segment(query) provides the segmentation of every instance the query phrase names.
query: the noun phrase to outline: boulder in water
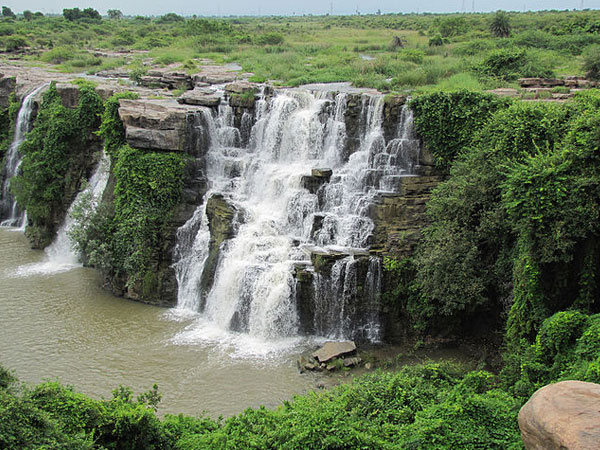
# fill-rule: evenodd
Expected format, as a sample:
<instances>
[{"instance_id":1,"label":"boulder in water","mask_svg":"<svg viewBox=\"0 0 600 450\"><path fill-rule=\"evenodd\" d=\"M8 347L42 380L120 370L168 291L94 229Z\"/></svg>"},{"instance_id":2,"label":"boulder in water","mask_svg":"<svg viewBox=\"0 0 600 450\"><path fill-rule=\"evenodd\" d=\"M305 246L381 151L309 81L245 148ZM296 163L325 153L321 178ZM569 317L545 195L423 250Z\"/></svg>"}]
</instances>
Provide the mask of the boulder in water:
<instances>
[{"instance_id":1,"label":"boulder in water","mask_svg":"<svg viewBox=\"0 0 600 450\"><path fill-rule=\"evenodd\" d=\"M519 425L523 441L527 450L595 450L600 448L600 385L592 383L577 381L565 381L546 386L537 391L522 408L518 417Z\"/></svg>"},{"instance_id":2,"label":"boulder in water","mask_svg":"<svg viewBox=\"0 0 600 450\"><path fill-rule=\"evenodd\" d=\"M340 342L326 342L320 349L313 353L313 357L315 357L320 363L324 363L338 357L352 353L356 351L356 344L352 341L342 341Z\"/></svg>"}]
</instances>

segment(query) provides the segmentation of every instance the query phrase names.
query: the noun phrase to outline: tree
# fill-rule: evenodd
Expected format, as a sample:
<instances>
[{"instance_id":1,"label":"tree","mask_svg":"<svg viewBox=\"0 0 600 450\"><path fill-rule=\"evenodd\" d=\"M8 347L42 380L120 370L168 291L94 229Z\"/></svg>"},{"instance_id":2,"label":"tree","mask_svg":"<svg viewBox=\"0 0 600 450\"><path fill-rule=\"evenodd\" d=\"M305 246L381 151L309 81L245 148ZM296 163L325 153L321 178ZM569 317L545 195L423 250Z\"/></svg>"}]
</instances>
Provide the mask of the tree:
<instances>
[{"instance_id":1,"label":"tree","mask_svg":"<svg viewBox=\"0 0 600 450\"><path fill-rule=\"evenodd\" d=\"M6 6L2 6L2 16L5 18L16 18L16 14L8 7Z\"/></svg>"},{"instance_id":2,"label":"tree","mask_svg":"<svg viewBox=\"0 0 600 450\"><path fill-rule=\"evenodd\" d=\"M499 10L495 13L490 24L490 31L495 37L506 38L510 36L511 30L510 20L508 15L505 11Z\"/></svg>"},{"instance_id":3,"label":"tree","mask_svg":"<svg viewBox=\"0 0 600 450\"><path fill-rule=\"evenodd\" d=\"M31 21L33 18L33 14L30 10L27 10L23 11L23 18L28 21Z\"/></svg>"},{"instance_id":4,"label":"tree","mask_svg":"<svg viewBox=\"0 0 600 450\"><path fill-rule=\"evenodd\" d=\"M120 10L114 9L109 9L107 12L109 19L114 20L118 20L122 19L123 15L123 14Z\"/></svg>"}]
</instances>

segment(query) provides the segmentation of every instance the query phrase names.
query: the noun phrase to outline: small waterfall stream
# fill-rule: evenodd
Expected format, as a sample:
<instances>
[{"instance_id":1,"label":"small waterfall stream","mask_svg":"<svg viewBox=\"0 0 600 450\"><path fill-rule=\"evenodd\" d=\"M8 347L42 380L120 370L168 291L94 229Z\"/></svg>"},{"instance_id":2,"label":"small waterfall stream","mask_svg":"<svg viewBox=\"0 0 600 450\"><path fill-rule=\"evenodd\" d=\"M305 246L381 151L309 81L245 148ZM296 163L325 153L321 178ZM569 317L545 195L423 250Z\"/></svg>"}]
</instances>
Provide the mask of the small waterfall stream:
<instances>
[{"instance_id":1,"label":"small waterfall stream","mask_svg":"<svg viewBox=\"0 0 600 450\"><path fill-rule=\"evenodd\" d=\"M85 188L80 191L68 210L64 221L59 229L55 238L51 245L44 250L46 255L45 260L40 263L19 267L15 273L18 276L27 276L37 274L47 274L63 272L81 266L78 255L74 252L71 241L69 236L69 232L75 223L73 212L76 207L83 207L95 209L99 203L108 181L110 161L107 155L102 151L100 160L93 174L90 178Z\"/></svg>"},{"instance_id":2,"label":"small waterfall stream","mask_svg":"<svg viewBox=\"0 0 600 450\"><path fill-rule=\"evenodd\" d=\"M36 88L25 97L19 110L15 127L13 140L5 156L3 169L0 175L2 186L0 201L0 226L4 227L23 226L25 221L25 213L19 210L17 203L10 191L10 179L17 175L22 159L18 149L24 141L27 133L30 131L33 125L33 115L35 100L38 94L49 85L45 84Z\"/></svg>"},{"instance_id":3,"label":"small waterfall stream","mask_svg":"<svg viewBox=\"0 0 600 450\"><path fill-rule=\"evenodd\" d=\"M174 264L179 285L178 305L174 313L185 316L194 315L198 319L175 338L176 342L205 341L229 342L267 351L298 338L299 320L296 301L296 280L293 275L294 267L304 265L310 269L310 255L315 252L342 254L333 265L329 278L316 273L313 279L315 293L315 334L339 339L360 336L369 341L379 340L378 298L381 270L379 258L365 256L373 226L368 214L369 205L379 191L395 191L398 178L412 174L418 162L419 142L413 135L411 111L406 107L402 110L396 137L386 144L382 128L384 96L363 95L360 117L360 147L350 155L345 154L347 94L296 90L277 90L272 97L262 96L257 102L248 145L244 147L238 130L233 127L231 107L223 103L214 115L208 108L202 110L210 136L210 148L207 155L207 177L212 184L203 202L189 221L179 229ZM218 195L234 212L234 235L220 244L217 268L209 290L201 289L212 240L207 204L212 195ZM359 317L350 310L357 311L355 304L359 295L363 304Z\"/></svg>"}]
</instances>

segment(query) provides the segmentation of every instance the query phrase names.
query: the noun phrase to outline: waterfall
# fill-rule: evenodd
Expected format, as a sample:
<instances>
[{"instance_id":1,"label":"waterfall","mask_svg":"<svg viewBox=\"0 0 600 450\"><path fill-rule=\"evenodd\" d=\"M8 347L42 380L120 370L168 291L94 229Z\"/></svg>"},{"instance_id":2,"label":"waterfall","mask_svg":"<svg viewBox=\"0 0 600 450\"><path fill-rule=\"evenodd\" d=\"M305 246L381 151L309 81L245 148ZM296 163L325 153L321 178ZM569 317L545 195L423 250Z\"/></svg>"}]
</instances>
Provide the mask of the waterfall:
<instances>
[{"instance_id":1,"label":"waterfall","mask_svg":"<svg viewBox=\"0 0 600 450\"><path fill-rule=\"evenodd\" d=\"M25 97L19 110L15 128L13 141L9 147L5 156L4 165L1 175L2 184L2 188L0 200L0 226L5 227L17 226L21 227L24 225L25 213L19 210L17 203L10 191L10 179L17 175L22 159L18 149L24 141L27 133L30 131L33 125L33 115L35 100L38 94L49 85L45 84L36 88Z\"/></svg>"},{"instance_id":2,"label":"waterfall","mask_svg":"<svg viewBox=\"0 0 600 450\"><path fill-rule=\"evenodd\" d=\"M353 154L347 155L346 117L348 105L348 95L290 89L276 91L272 97L262 96L256 103L255 116L247 146L233 125L231 108L223 104L214 112L203 108L211 137L206 172L211 185L203 203L185 225L179 229L174 264L179 285L177 311L196 315L197 320L174 340L181 342L224 339L275 344L298 336L298 319L293 268L299 264L310 265L311 253L316 251L341 255L333 265L330 275L315 273L315 330L318 335L334 338L358 337L372 342L380 339L378 297L381 270L379 258L369 257L367 251L373 224L368 215L368 208L377 192L388 189L389 177L409 175L416 163L411 157L410 145L419 145L411 132L412 116L408 107L402 110L397 136L386 145L382 127L384 99L382 95L362 95L359 122L360 146ZM219 246L215 273L208 290L199 287L207 278L206 273L212 236L206 204L214 194L235 213L234 231Z\"/></svg>"},{"instance_id":3,"label":"waterfall","mask_svg":"<svg viewBox=\"0 0 600 450\"><path fill-rule=\"evenodd\" d=\"M74 210L79 207L92 208L90 209L95 210L100 202L104 191L108 181L110 161L106 154L102 151L100 160L93 174L84 188L80 191L68 210L64 221L59 229L55 238L51 245L44 250L45 254L45 258L42 262L20 267L17 270L16 275L21 276L27 276L37 274L47 274L63 272L81 266L78 256L74 251L69 235L70 231L75 224Z\"/></svg>"}]
</instances>

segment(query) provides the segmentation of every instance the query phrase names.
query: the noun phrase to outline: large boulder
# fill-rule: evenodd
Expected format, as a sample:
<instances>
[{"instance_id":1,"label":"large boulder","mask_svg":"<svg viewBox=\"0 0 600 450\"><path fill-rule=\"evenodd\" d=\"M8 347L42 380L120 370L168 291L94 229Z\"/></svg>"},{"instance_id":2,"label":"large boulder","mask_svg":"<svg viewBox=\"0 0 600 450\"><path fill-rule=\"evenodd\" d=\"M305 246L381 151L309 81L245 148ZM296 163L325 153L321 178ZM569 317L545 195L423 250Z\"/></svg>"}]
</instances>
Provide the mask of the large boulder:
<instances>
[{"instance_id":1,"label":"large boulder","mask_svg":"<svg viewBox=\"0 0 600 450\"><path fill-rule=\"evenodd\" d=\"M356 351L356 344L352 341L341 341L339 342L326 342L320 349L313 353L313 357L317 359L321 363L325 363L338 357L350 354Z\"/></svg>"},{"instance_id":2,"label":"large boulder","mask_svg":"<svg viewBox=\"0 0 600 450\"><path fill-rule=\"evenodd\" d=\"M600 385L592 383L577 381L566 381L546 386L537 391L523 407L519 413L518 419L523 441L527 450L596 450L600 448Z\"/></svg>"}]
</instances>

